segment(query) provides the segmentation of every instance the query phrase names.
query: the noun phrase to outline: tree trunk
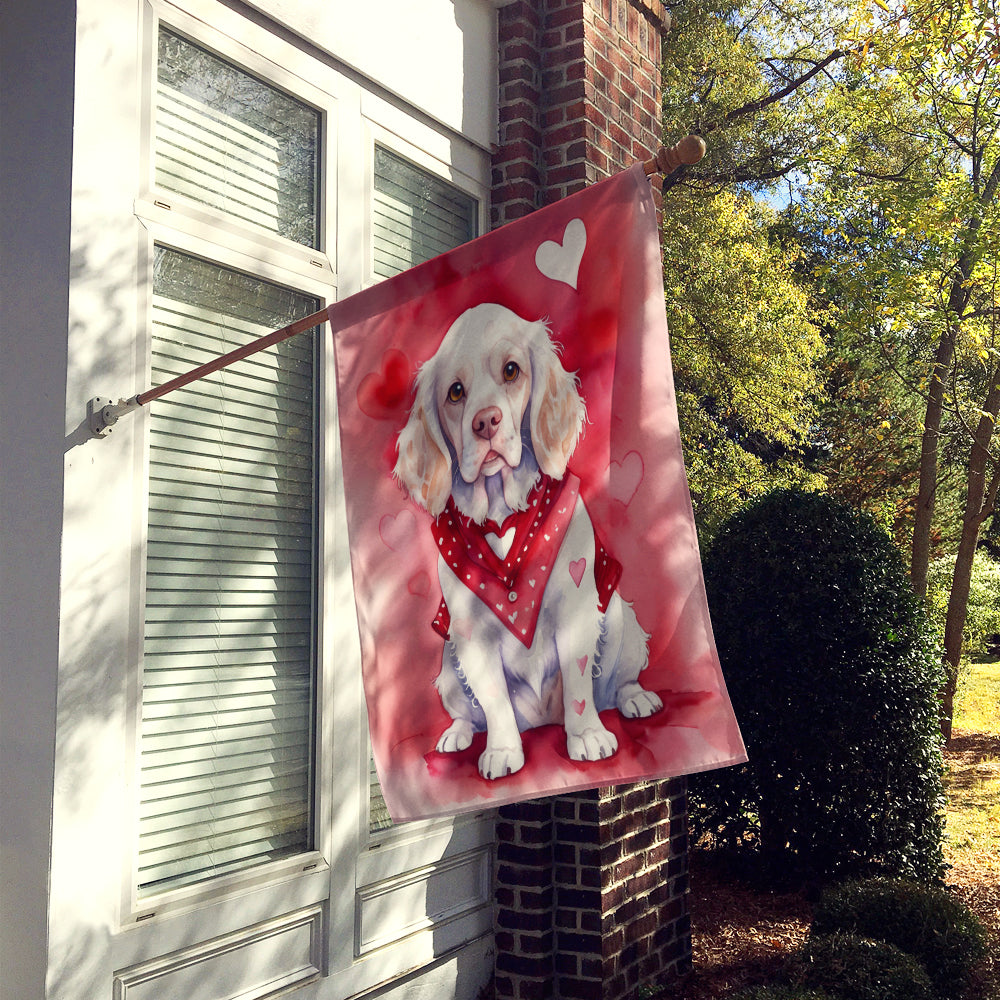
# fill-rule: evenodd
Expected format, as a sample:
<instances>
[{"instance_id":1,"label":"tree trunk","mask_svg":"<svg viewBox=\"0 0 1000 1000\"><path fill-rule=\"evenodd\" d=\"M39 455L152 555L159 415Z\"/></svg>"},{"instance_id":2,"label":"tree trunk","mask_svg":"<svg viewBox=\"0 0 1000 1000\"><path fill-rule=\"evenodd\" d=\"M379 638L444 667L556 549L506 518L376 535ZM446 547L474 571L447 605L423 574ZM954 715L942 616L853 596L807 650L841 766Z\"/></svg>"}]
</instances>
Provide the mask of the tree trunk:
<instances>
[{"instance_id":1,"label":"tree trunk","mask_svg":"<svg viewBox=\"0 0 1000 1000\"><path fill-rule=\"evenodd\" d=\"M994 164L986 184L977 193L978 206L967 223L962 251L950 289L946 313L947 328L936 351L929 387L921 447L919 485L912 540L910 578L917 595L925 598L930 555L930 545L937 480L937 463L939 436L944 400L944 379L953 362L957 332L970 298L969 281L973 266L974 250L986 210L992 205L1000 188L1000 158ZM974 157L976 177L982 153L978 158Z\"/></svg>"},{"instance_id":2,"label":"tree trunk","mask_svg":"<svg viewBox=\"0 0 1000 1000\"><path fill-rule=\"evenodd\" d=\"M1000 481L1000 466L991 460L989 448L1000 403L1000 372L993 375L980 420L975 433L969 461L966 499L961 534L949 598L944 637L944 663L947 676L941 698L941 729L946 740L951 738L954 705L974 560L982 524L992 514ZM987 479L991 461L994 466L992 480Z\"/></svg>"},{"instance_id":3,"label":"tree trunk","mask_svg":"<svg viewBox=\"0 0 1000 1000\"><path fill-rule=\"evenodd\" d=\"M911 583L916 593L922 598L926 596L927 579L930 557L930 543L936 493L938 444L944 403L944 378L953 360L956 338L954 326L950 323L936 350L928 392L921 444L918 492L912 539L910 573Z\"/></svg>"}]
</instances>

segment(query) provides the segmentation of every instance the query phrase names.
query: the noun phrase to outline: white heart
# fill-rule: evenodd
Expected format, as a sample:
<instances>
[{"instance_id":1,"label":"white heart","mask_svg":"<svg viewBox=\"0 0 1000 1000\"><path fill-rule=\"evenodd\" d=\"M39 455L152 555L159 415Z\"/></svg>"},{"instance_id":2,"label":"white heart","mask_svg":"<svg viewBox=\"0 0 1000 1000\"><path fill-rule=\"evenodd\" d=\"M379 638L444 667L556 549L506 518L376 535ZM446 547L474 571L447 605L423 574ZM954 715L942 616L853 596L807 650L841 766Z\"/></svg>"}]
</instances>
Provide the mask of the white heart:
<instances>
[{"instance_id":1,"label":"white heart","mask_svg":"<svg viewBox=\"0 0 1000 1000\"><path fill-rule=\"evenodd\" d=\"M493 532L485 533L485 539L497 556L501 558L506 558L514 540L516 528L512 527L502 536L498 536Z\"/></svg>"},{"instance_id":2,"label":"white heart","mask_svg":"<svg viewBox=\"0 0 1000 1000\"><path fill-rule=\"evenodd\" d=\"M563 282L576 289L579 269L587 242L586 229L582 219L576 218L567 223L561 244L553 241L545 241L536 249L535 262L540 272L550 279Z\"/></svg>"}]
</instances>

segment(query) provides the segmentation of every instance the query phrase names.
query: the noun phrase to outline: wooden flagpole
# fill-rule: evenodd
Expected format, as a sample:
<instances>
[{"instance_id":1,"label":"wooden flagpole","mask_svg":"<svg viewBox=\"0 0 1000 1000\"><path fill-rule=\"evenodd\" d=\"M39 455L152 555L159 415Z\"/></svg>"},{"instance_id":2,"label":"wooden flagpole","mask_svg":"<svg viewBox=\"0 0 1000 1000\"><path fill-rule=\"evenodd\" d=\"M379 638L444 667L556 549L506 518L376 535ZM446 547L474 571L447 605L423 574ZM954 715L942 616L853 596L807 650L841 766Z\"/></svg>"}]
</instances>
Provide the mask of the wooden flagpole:
<instances>
[{"instance_id":1,"label":"wooden flagpole","mask_svg":"<svg viewBox=\"0 0 1000 1000\"><path fill-rule=\"evenodd\" d=\"M328 311L324 308L197 367L158 386L144 391L128 399L119 399L117 403L101 397L95 397L88 401L88 419L91 432L98 437L106 436L119 417L192 382L317 326L328 319ZM693 165L701 160L707 148L701 136L689 135L670 147L660 146L655 156L641 164L646 175L661 174L665 176L684 165Z\"/></svg>"}]
</instances>

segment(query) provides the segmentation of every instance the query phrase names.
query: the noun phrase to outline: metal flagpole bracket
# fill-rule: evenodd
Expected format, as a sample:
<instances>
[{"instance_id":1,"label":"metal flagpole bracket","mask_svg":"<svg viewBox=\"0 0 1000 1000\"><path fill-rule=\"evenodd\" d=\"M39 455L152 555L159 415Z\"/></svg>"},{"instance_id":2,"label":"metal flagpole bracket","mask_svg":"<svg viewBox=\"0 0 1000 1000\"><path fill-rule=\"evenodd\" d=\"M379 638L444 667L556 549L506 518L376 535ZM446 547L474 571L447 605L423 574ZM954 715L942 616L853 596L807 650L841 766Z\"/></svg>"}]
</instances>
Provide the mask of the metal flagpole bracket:
<instances>
[{"instance_id":1,"label":"metal flagpole bracket","mask_svg":"<svg viewBox=\"0 0 1000 1000\"><path fill-rule=\"evenodd\" d=\"M136 396L126 399L120 399L116 402L108 398L97 396L89 400L87 404L87 411L88 423L93 437L103 438L110 434L114 424L124 414L138 408L140 404Z\"/></svg>"}]
</instances>

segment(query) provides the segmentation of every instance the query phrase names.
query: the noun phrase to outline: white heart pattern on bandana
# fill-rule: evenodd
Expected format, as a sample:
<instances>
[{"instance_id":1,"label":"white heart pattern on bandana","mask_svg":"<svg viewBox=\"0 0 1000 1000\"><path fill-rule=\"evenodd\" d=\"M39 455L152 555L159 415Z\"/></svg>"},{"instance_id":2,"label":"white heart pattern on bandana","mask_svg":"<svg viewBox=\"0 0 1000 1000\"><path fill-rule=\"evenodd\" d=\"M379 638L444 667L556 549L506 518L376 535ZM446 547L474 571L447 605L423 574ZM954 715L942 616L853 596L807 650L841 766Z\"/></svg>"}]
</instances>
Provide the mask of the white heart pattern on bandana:
<instances>
[{"instance_id":1,"label":"white heart pattern on bandana","mask_svg":"<svg viewBox=\"0 0 1000 1000\"><path fill-rule=\"evenodd\" d=\"M567 224L561 244L553 241L545 241L536 250L535 263L541 273L550 279L563 282L576 289L579 269L586 246L587 236L583 219L575 218Z\"/></svg>"}]
</instances>

